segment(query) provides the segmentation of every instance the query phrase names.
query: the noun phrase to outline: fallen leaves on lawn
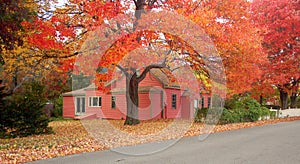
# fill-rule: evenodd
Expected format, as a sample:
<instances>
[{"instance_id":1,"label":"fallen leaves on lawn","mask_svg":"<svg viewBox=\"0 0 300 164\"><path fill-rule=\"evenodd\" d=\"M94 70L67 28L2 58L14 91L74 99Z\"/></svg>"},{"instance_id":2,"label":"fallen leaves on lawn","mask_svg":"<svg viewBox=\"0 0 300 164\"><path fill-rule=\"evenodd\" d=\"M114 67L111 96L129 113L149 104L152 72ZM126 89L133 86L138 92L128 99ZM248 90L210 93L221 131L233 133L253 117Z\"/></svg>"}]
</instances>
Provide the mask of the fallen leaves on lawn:
<instances>
[{"instance_id":1,"label":"fallen leaves on lawn","mask_svg":"<svg viewBox=\"0 0 300 164\"><path fill-rule=\"evenodd\" d=\"M83 125L90 135L94 137L100 145L104 145L106 147L111 148L129 145L134 145L142 143L158 141L162 140L179 138L183 137L185 132L189 130L193 122L192 120L168 119L164 120L143 121L139 124L134 126L124 126L124 121L120 120L101 120L103 121L95 120L82 120Z\"/></svg>"},{"instance_id":2,"label":"fallen leaves on lawn","mask_svg":"<svg viewBox=\"0 0 300 164\"><path fill-rule=\"evenodd\" d=\"M9 139L0 139L0 163L21 163L38 160L63 156L85 152L89 152L124 146L170 139L180 138L184 136L192 136L199 135L205 132L200 130L204 128L204 124L200 123L194 123L190 120L176 120L172 119L160 120L142 121L139 125L133 126L124 126L124 120L86 120L78 121L74 120L62 121L56 121L49 124L56 134L29 136L29 137ZM300 120L300 117L287 118L270 120L222 125L216 125L211 132L213 133L265 125L270 124L287 121Z\"/></svg>"},{"instance_id":3,"label":"fallen leaves on lawn","mask_svg":"<svg viewBox=\"0 0 300 164\"><path fill-rule=\"evenodd\" d=\"M7 139L0 139L0 163L21 163L43 159L51 158L55 157L68 155L83 152L89 152L98 150L102 150L105 148L103 146L96 144L94 138L90 137L79 121L69 120L71 121L60 121L52 122L49 124L55 132L55 134L43 135L38 135L21 138Z\"/></svg>"}]
</instances>

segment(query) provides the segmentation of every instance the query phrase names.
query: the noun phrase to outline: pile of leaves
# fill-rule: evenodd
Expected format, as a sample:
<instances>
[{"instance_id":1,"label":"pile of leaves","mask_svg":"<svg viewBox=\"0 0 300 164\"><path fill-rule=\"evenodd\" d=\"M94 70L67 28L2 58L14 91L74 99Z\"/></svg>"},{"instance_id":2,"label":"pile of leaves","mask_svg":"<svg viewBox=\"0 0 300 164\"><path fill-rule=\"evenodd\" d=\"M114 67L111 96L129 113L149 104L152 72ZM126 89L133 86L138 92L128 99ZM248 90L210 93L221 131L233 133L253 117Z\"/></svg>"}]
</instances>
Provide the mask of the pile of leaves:
<instances>
[{"instance_id":1,"label":"pile of leaves","mask_svg":"<svg viewBox=\"0 0 300 164\"><path fill-rule=\"evenodd\" d=\"M149 142L199 135L207 132L201 130L205 124L201 123L195 123L191 120L178 120L169 119L165 120L141 121L140 125L132 126L124 126L124 120L81 120L83 121L73 120L55 121L48 123L54 130L55 134L47 134L31 136L21 138L7 139L0 139L0 163L20 163L75 154L86 152L90 152L112 148L127 145L132 145ZM264 120L253 122L238 123L222 125L216 125L211 132L212 133L264 125L287 121L300 120L300 117L290 117L292 118L287 118L268 120Z\"/></svg>"}]
</instances>

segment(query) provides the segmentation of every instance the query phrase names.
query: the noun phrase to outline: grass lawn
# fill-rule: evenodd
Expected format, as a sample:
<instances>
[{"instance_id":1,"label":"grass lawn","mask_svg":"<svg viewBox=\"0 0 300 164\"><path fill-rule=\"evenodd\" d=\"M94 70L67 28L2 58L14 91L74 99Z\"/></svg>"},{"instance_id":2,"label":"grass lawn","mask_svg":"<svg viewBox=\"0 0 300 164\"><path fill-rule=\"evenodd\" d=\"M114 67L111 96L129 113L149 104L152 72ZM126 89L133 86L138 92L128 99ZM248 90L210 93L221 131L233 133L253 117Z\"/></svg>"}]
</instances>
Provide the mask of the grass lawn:
<instances>
[{"instance_id":1,"label":"grass lawn","mask_svg":"<svg viewBox=\"0 0 300 164\"><path fill-rule=\"evenodd\" d=\"M199 135L201 130L204 126L200 123L192 123L192 121L186 120L175 120L169 119L165 120L142 121L138 126L123 126L124 120L87 120L81 121L75 120L55 121L48 123L54 130L55 134L43 135L38 135L21 138L7 139L0 139L0 163L20 163L43 159L56 157L85 152L89 152L127 145L131 145L162 140L177 138L184 136L192 136ZM212 133L250 127L287 121L300 120L300 117L293 117L291 118L287 118L253 122L222 125L218 125L213 129ZM201 133L205 133L202 129Z\"/></svg>"}]
</instances>

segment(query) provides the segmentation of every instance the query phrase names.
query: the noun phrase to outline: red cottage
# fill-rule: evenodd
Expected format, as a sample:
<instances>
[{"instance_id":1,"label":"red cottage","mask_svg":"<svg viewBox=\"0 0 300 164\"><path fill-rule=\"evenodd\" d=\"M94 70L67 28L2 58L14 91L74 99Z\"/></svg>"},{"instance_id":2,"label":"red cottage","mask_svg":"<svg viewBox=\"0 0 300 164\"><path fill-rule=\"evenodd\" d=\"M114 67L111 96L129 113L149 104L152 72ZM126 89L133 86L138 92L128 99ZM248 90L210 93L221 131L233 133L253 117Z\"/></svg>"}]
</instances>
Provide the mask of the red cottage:
<instances>
[{"instance_id":1,"label":"red cottage","mask_svg":"<svg viewBox=\"0 0 300 164\"><path fill-rule=\"evenodd\" d=\"M210 104L210 98L208 94L202 95L200 100L193 98L187 89L183 89L174 83L170 82L169 78L159 69L152 69L147 75L145 79L139 84L139 119L142 120L169 118L194 118L195 107L208 107ZM68 118L82 119L83 118L94 118L117 119L126 119L126 107L125 84L125 78L124 76L116 80L113 80L106 84L106 86L110 91L108 94L96 89L98 88L93 84L85 88L69 92L63 94L63 117Z\"/></svg>"}]
</instances>

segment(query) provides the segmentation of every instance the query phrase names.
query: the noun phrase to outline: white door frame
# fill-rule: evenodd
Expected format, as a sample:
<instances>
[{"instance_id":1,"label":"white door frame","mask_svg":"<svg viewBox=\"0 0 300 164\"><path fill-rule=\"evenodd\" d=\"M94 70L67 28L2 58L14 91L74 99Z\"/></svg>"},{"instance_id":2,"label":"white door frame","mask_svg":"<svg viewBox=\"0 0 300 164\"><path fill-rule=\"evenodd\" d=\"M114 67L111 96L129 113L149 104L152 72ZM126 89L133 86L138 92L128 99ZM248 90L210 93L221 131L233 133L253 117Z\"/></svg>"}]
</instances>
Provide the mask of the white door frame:
<instances>
[{"instance_id":1,"label":"white door frame","mask_svg":"<svg viewBox=\"0 0 300 164\"><path fill-rule=\"evenodd\" d=\"M86 112L86 101L85 96L76 96L75 99L74 103L75 105L75 115L84 115ZM77 108L78 98L80 102L79 103L79 107L80 107L79 111L81 112L78 112Z\"/></svg>"}]
</instances>

